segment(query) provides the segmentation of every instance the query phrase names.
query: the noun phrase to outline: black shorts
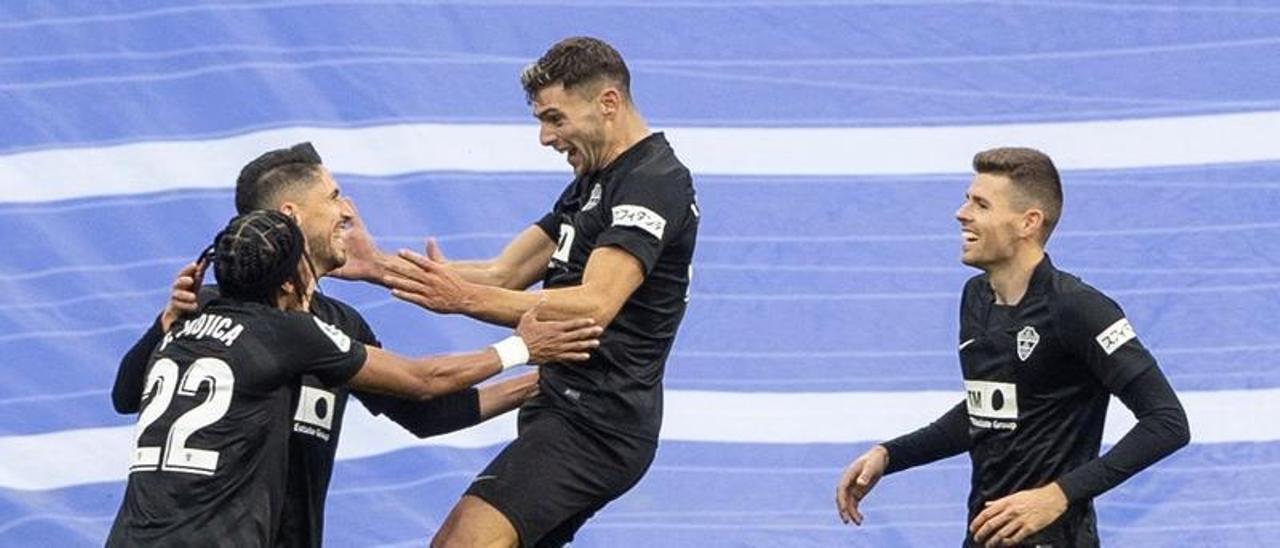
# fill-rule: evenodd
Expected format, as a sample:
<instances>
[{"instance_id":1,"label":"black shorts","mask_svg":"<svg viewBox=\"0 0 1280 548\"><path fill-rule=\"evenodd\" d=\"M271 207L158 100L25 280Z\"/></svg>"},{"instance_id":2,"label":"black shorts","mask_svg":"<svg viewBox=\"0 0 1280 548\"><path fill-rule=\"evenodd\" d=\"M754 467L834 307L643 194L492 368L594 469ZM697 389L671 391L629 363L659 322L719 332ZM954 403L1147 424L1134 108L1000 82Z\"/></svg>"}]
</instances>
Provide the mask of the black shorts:
<instances>
[{"instance_id":1,"label":"black shorts","mask_svg":"<svg viewBox=\"0 0 1280 548\"><path fill-rule=\"evenodd\" d=\"M575 533L593 514L634 486L649 468L656 450L656 443L620 437L577 424L553 411L524 409L521 416L519 434L475 479L466 493L480 498L501 512L514 526L524 547L562 546L572 540Z\"/></svg>"}]
</instances>

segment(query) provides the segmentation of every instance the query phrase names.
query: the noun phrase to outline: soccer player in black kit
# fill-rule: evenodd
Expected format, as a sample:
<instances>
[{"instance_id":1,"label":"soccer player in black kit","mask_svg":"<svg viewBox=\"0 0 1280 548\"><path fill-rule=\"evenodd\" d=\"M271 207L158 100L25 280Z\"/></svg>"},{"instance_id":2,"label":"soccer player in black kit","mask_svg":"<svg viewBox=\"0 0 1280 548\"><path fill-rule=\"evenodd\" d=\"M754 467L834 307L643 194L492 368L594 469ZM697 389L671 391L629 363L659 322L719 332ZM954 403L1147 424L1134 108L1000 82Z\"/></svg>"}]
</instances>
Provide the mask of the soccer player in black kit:
<instances>
[{"instance_id":1,"label":"soccer player in black kit","mask_svg":"<svg viewBox=\"0 0 1280 548\"><path fill-rule=\"evenodd\" d=\"M421 438L467 427L512 409L536 392L537 373L531 373L477 389L471 388L423 401L418 401L327 385L314 375L302 375L295 397L293 432L290 439L288 493L284 508L285 524L276 540L280 546L318 547L322 545L325 502L349 395L353 395L373 413L388 417ZM302 143L289 148L268 151L244 166L236 182L235 201L239 214L262 208L281 211L296 219L305 235L316 276L333 275L346 261L344 228L354 215L353 204L343 198L337 184L310 143ZM186 264L175 282L171 299L155 323L122 359L111 397L118 413L139 412L148 358L171 324L183 314L198 312L200 305L218 296L215 286L200 287L204 265ZM361 343L380 347L379 340L359 312L342 301L317 292L310 301L311 313Z\"/></svg>"},{"instance_id":2,"label":"soccer player in black kit","mask_svg":"<svg viewBox=\"0 0 1280 548\"><path fill-rule=\"evenodd\" d=\"M405 358L358 342L308 312L315 283L302 232L291 218L277 211L259 210L234 218L211 245L220 296L205 305L194 317L175 323L151 355L125 496L107 542L107 546L271 546L279 536L286 493L289 441L299 377L310 373L327 386L348 383L355 388L422 400L459 390L494 375L518 361L584 360L599 331L589 319L552 322L537 321L536 311L522 316L514 337L487 349L472 353L416 359Z\"/></svg>"},{"instance_id":3,"label":"soccer player in black kit","mask_svg":"<svg viewBox=\"0 0 1280 548\"><path fill-rule=\"evenodd\" d=\"M540 394L521 407L518 437L477 477L435 536L434 546L560 546L572 539L576 531L599 509L631 488L649 468L655 453L662 416L662 381L665 363L685 310L699 217L691 176L661 133L651 133L630 96L630 75L619 52L599 39L579 37L561 40L522 73L521 81L540 128L540 143L565 154L576 176L544 217L518 235L496 258L487 261L449 262L434 244L425 256L403 251L399 256L415 266L365 257L368 278L388 283L396 296L437 312L458 313L500 325L511 325L522 312L544 298L547 317L590 317L606 328L599 347L585 367L574 369L554 364L541 368ZM539 280L544 283L540 292L523 291Z\"/></svg>"},{"instance_id":4,"label":"soccer player in black kit","mask_svg":"<svg viewBox=\"0 0 1280 548\"><path fill-rule=\"evenodd\" d=\"M874 447L848 465L837 486L836 503L843 521L863 522L858 505L882 476L968 451L973 464L965 546L1087 547L1100 545L1092 499L1190 442L1187 418L1177 397L1117 303L1074 276L1056 269L1043 249L1063 209L1059 174L1048 156L1030 148L998 148L976 154L973 163L976 174L956 215L963 239L962 262L984 272L966 282L960 306L959 354L967 397L929 426ZM1136 415L1137 423L1107 454L1099 456L1107 405L1113 393Z\"/></svg>"}]
</instances>

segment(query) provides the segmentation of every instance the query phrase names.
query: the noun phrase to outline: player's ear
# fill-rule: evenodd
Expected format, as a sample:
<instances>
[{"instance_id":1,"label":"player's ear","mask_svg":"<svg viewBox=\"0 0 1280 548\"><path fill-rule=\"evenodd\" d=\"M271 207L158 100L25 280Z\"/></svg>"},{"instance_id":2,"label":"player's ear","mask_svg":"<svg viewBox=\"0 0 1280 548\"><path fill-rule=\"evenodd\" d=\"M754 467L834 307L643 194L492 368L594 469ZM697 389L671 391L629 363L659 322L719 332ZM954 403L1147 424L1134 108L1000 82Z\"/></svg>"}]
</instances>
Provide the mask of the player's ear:
<instances>
[{"instance_id":1,"label":"player's ear","mask_svg":"<svg viewBox=\"0 0 1280 548\"><path fill-rule=\"evenodd\" d=\"M1023 213L1020 229L1020 236L1027 238L1034 238L1038 239L1044 225L1045 214L1040 208L1031 208Z\"/></svg>"},{"instance_id":2,"label":"player's ear","mask_svg":"<svg viewBox=\"0 0 1280 548\"><path fill-rule=\"evenodd\" d=\"M611 116L619 111L621 104L621 94L615 86L605 86L602 90L599 96L598 103L602 114L606 116Z\"/></svg>"},{"instance_id":3,"label":"player's ear","mask_svg":"<svg viewBox=\"0 0 1280 548\"><path fill-rule=\"evenodd\" d=\"M295 203L290 201L285 202L281 203L277 210L282 213L292 218L296 221L297 220L296 215L298 208Z\"/></svg>"}]
</instances>

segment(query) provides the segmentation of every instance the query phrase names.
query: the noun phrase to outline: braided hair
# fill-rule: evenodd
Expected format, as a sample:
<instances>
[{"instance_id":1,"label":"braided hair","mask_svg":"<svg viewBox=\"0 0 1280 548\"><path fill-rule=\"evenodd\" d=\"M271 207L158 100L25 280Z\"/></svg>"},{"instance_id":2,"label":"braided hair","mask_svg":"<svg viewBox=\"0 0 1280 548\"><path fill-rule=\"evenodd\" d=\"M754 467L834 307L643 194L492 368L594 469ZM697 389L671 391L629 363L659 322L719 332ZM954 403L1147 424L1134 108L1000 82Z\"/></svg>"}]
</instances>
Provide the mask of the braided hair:
<instances>
[{"instance_id":1,"label":"braided hair","mask_svg":"<svg viewBox=\"0 0 1280 548\"><path fill-rule=\"evenodd\" d=\"M305 256L305 239L298 225L291 217L275 210L255 210L234 217L215 239L213 244L205 253L213 259L220 293L224 296L242 301L257 302L273 306L283 283L290 280L300 301L305 291L298 272L299 261Z\"/></svg>"}]
</instances>

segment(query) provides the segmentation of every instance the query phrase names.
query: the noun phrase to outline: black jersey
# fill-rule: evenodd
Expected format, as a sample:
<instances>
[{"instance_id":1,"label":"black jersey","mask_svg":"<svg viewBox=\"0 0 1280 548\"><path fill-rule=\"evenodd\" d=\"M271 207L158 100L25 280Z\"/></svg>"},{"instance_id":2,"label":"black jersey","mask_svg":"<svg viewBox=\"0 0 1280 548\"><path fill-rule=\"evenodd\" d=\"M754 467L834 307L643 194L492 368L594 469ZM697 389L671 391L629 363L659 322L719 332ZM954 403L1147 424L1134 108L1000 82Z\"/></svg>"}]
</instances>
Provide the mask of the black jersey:
<instances>
[{"instance_id":1,"label":"black jersey","mask_svg":"<svg viewBox=\"0 0 1280 548\"><path fill-rule=\"evenodd\" d=\"M268 546L276 542L286 493L288 441L297 384L302 374L312 375L327 385L340 385L357 373L366 358L365 347L336 328L309 314L281 311L268 306L216 298L194 317L175 324L150 357L126 493L107 542L108 546L171 545Z\"/></svg>"},{"instance_id":2,"label":"black jersey","mask_svg":"<svg viewBox=\"0 0 1280 548\"><path fill-rule=\"evenodd\" d=\"M580 285L588 257L597 247L617 246L640 260L646 279L624 304L600 338L600 346L585 365L542 367L540 401L602 430L656 442L662 418L662 381L665 363L686 308L699 216L690 172L682 165L661 133L652 134L630 148L603 170L574 179L552 208L537 224L557 245L544 278L544 289Z\"/></svg>"},{"instance_id":3,"label":"black jersey","mask_svg":"<svg viewBox=\"0 0 1280 548\"><path fill-rule=\"evenodd\" d=\"M293 421L289 438L287 492L283 513L283 524L277 536L277 546L300 547L318 547L322 545L325 504L348 398L353 394L375 415L385 415L420 437L452 431L475 424L480 421L478 391L473 388L425 401L402 400L391 396L350 390L345 386L328 386L316 376L304 374L294 388L293 401L287 413ZM148 356L163 335L156 323L135 345L122 362L112 397L119 412L136 413ZM369 346L381 347L374 332L357 310L339 300L316 292L311 300L311 311L317 318L336 327L356 341ZM199 299L202 306L219 297L216 286L206 286L200 289Z\"/></svg>"},{"instance_id":4,"label":"black jersey","mask_svg":"<svg viewBox=\"0 0 1280 548\"><path fill-rule=\"evenodd\" d=\"M965 286L961 306L959 353L967 392L966 403L972 444L969 449L973 465L969 511L970 522L983 508L985 503L1022 490L1041 487L1098 457L1109 398L1145 370L1155 366L1155 360L1139 341L1119 305L1073 275L1056 270L1047 255L1033 272L1026 294L1016 307L997 306L987 275L973 277ZM1090 499L1073 503L1058 521L1025 541L1029 544L1084 546L1097 545L1096 519Z\"/></svg>"}]
</instances>

